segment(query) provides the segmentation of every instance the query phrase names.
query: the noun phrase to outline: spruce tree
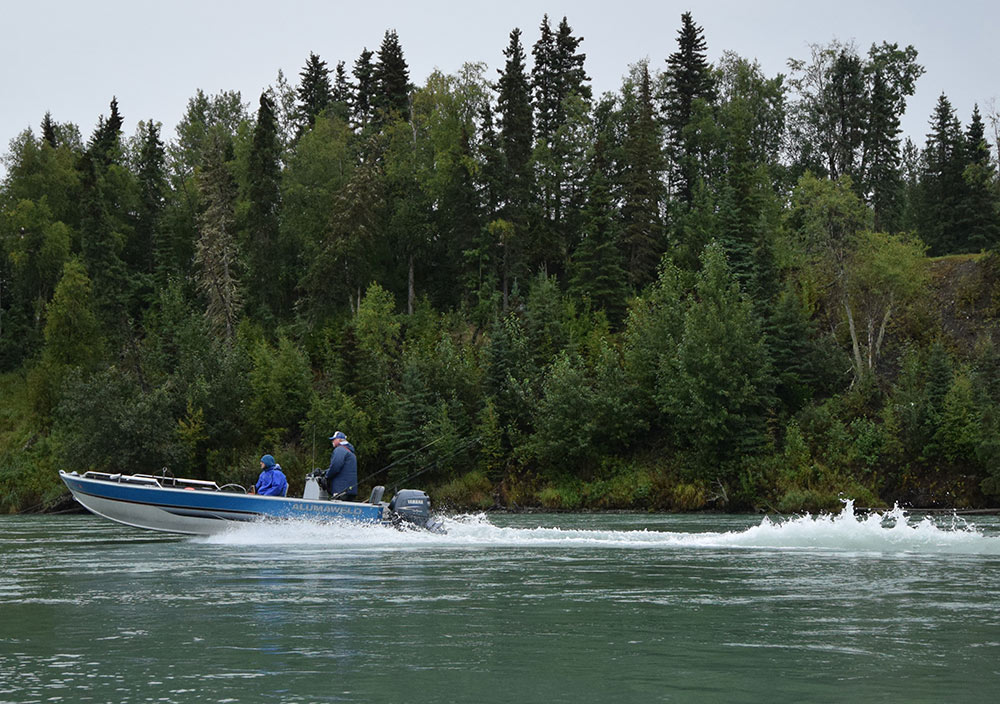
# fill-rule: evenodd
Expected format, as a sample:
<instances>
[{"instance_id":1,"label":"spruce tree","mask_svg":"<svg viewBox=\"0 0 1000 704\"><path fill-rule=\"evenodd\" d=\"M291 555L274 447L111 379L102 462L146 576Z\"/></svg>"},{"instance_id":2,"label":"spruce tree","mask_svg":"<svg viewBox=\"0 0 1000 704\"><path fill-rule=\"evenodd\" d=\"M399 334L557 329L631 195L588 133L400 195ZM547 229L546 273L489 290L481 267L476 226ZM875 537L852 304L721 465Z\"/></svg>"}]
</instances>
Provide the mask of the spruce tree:
<instances>
[{"instance_id":1,"label":"spruce tree","mask_svg":"<svg viewBox=\"0 0 1000 704\"><path fill-rule=\"evenodd\" d=\"M586 55L578 50L583 38L574 36L565 16L560 23L557 33L553 33L546 14L540 27L540 37L533 47L534 65L530 76L534 101L536 137L540 144L551 144L555 138L556 132L567 120L567 108L565 101L573 93L587 101L591 99L592 93L584 66Z\"/></svg>"},{"instance_id":2,"label":"spruce tree","mask_svg":"<svg viewBox=\"0 0 1000 704\"><path fill-rule=\"evenodd\" d=\"M813 395L821 392L831 376L831 372L827 366L815 341L816 328L798 294L791 288L787 288L777 298L772 310L765 322L766 341L769 354L774 363L775 385L775 394L785 413L790 416L799 411Z\"/></svg>"},{"instance_id":3,"label":"spruce tree","mask_svg":"<svg viewBox=\"0 0 1000 704\"><path fill-rule=\"evenodd\" d=\"M519 221L523 216L523 210L531 199L531 149L533 132L532 111L529 84L525 67L525 55L520 39L521 32L516 27L510 34L510 44L503 54L507 57L497 85L498 94L497 105L500 127L499 133L506 174L505 192L508 204L507 215Z\"/></svg>"},{"instance_id":4,"label":"spruce tree","mask_svg":"<svg viewBox=\"0 0 1000 704\"><path fill-rule=\"evenodd\" d=\"M479 115L479 129L478 160L480 164L478 184L481 189L485 216L487 220L491 220L498 216L502 199L502 185L504 174L502 149L499 136L494 123L494 113L489 101L485 101Z\"/></svg>"},{"instance_id":5,"label":"spruce tree","mask_svg":"<svg viewBox=\"0 0 1000 704\"><path fill-rule=\"evenodd\" d=\"M57 142L56 127L52 119L50 112L46 111L41 126L42 137L52 148L56 148L58 146Z\"/></svg>"},{"instance_id":6,"label":"spruce tree","mask_svg":"<svg viewBox=\"0 0 1000 704\"><path fill-rule=\"evenodd\" d=\"M974 252L992 249L1000 242L1000 194L998 190L997 171L991 160L990 150L985 138L985 128L977 104L964 138L964 164L963 174L964 192L957 216L957 227L963 238L962 250Z\"/></svg>"},{"instance_id":7,"label":"spruce tree","mask_svg":"<svg viewBox=\"0 0 1000 704\"><path fill-rule=\"evenodd\" d=\"M362 131L369 125L373 117L376 90L375 67L372 61L374 53L365 47L354 64L353 73L356 82L351 107L351 116L353 125L356 130Z\"/></svg>"},{"instance_id":8,"label":"spruce tree","mask_svg":"<svg viewBox=\"0 0 1000 704\"><path fill-rule=\"evenodd\" d=\"M662 158L659 127L654 112L651 84L648 66L643 62L640 66L639 80L626 128L622 185L622 200L623 242L626 253L629 282L638 289L653 280L663 249L663 230L661 217L662 189L660 178L662 171Z\"/></svg>"},{"instance_id":9,"label":"spruce tree","mask_svg":"<svg viewBox=\"0 0 1000 704\"><path fill-rule=\"evenodd\" d=\"M330 111L332 116L342 121L346 124L349 123L353 88L347 76L344 61L338 61L334 73L334 81L331 96L331 106Z\"/></svg>"},{"instance_id":10,"label":"spruce tree","mask_svg":"<svg viewBox=\"0 0 1000 704\"><path fill-rule=\"evenodd\" d=\"M527 236L533 201L533 178L531 166L533 131L530 86L525 67L525 53L520 40L521 32L516 27L510 34L510 42L504 53L506 60L497 85L497 113L499 117L499 143L503 164L501 186L498 191L503 201L499 215L511 226L503 229L506 234L500 245L503 249L504 271L503 281L505 306L507 301L509 277L515 278L523 272L525 262L520 255L524 250L523 243Z\"/></svg>"},{"instance_id":11,"label":"spruce tree","mask_svg":"<svg viewBox=\"0 0 1000 704\"><path fill-rule=\"evenodd\" d=\"M108 206L109 195L101 161L89 150L80 162L81 186L80 254L93 285L98 314L102 324L108 328L118 330L124 321L123 315L127 298L127 272L121 257L120 236L115 230L114 220Z\"/></svg>"},{"instance_id":12,"label":"spruce tree","mask_svg":"<svg viewBox=\"0 0 1000 704\"><path fill-rule=\"evenodd\" d=\"M945 400L948 390L951 386L953 377L952 359L950 354L941 341L936 341L929 348L925 370L925 382L919 412L921 435L924 443L921 452L923 459L940 459L943 449L937 443L937 437L945 411Z\"/></svg>"},{"instance_id":13,"label":"spruce tree","mask_svg":"<svg viewBox=\"0 0 1000 704\"><path fill-rule=\"evenodd\" d=\"M300 82L296 92L298 100L298 110L299 136L313 126L317 117L332 103L332 89L330 81L330 72L325 61L321 60L317 54L310 52L308 59L300 74Z\"/></svg>"},{"instance_id":14,"label":"spruce tree","mask_svg":"<svg viewBox=\"0 0 1000 704\"><path fill-rule=\"evenodd\" d=\"M532 78L535 112L535 139L534 156L536 179L543 217L536 238L536 253L531 256L532 262L540 262L547 269L551 262L558 269L578 235L586 169L584 140L589 139L589 119L591 90L583 66L586 56L577 50L582 39L574 37L565 17L560 24L558 34L553 34L546 14L541 26L541 36L533 47L534 60Z\"/></svg>"},{"instance_id":15,"label":"spruce tree","mask_svg":"<svg viewBox=\"0 0 1000 704\"><path fill-rule=\"evenodd\" d=\"M158 271L161 275L159 283L161 288L166 286L166 271L161 268L168 259L165 253L167 233L161 225L167 192L165 147L160 138L160 125L151 119L139 129L141 142L136 167L136 174L139 190L139 207L127 258L133 269L149 276Z\"/></svg>"},{"instance_id":16,"label":"spruce tree","mask_svg":"<svg viewBox=\"0 0 1000 704\"><path fill-rule=\"evenodd\" d=\"M867 114L865 118L861 189L873 208L875 229L896 232L902 229L903 195L900 144L900 119L905 111L907 97L914 93L916 80L924 72L924 68L916 63L917 51L911 45L901 50L897 44L884 43L878 46L873 45L869 52L869 59L864 68L867 87Z\"/></svg>"},{"instance_id":17,"label":"spruce tree","mask_svg":"<svg viewBox=\"0 0 1000 704\"><path fill-rule=\"evenodd\" d=\"M555 61L555 38L551 30L547 13L540 24L540 36L532 48L534 63L531 75L531 82L535 112L535 120L536 134L539 139L545 141L551 140L558 123L559 101Z\"/></svg>"},{"instance_id":18,"label":"spruce tree","mask_svg":"<svg viewBox=\"0 0 1000 704\"><path fill-rule=\"evenodd\" d=\"M100 168L106 167L112 163L118 163L120 159L120 138L123 122L123 118L118 110L117 99L113 97L110 106L110 114L106 120L102 114L99 119L98 125L91 139L88 149L90 156Z\"/></svg>"},{"instance_id":19,"label":"spruce tree","mask_svg":"<svg viewBox=\"0 0 1000 704\"><path fill-rule=\"evenodd\" d=\"M859 183L861 154L864 138L864 128L867 116L865 89L861 59L855 52L841 51L833 62L824 96L824 103L830 108L826 116L829 126L827 132L830 142L827 148L827 175L835 180L842 175L849 175L854 183Z\"/></svg>"},{"instance_id":20,"label":"spruce tree","mask_svg":"<svg viewBox=\"0 0 1000 704\"><path fill-rule=\"evenodd\" d=\"M565 15L560 22L556 35L555 46L554 63L559 81L559 93L565 97L573 92L588 101L592 98L592 91L589 85L590 78L586 73L584 66L586 54L579 51L579 45L583 42L583 37L574 37ZM558 118L563 118L564 114L558 114Z\"/></svg>"},{"instance_id":21,"label":"spruce tree","mask_svg":"<svg viewBox=\"0 0 1000 704\"><path fill-rule=\"evenodd\" d=\"M725 483L734 479L739 461L759 450L765 442L766 420L773 403L773 385L772 368L760 322L748 297L741 293L725 262L724 252L717 245L705 249L693 300L685 315L683 331L676 353L662 356L657 387L657 399L662 413L673 420L677 433L675 440L679 447L692 451L696 478Z\"/></svg>"},{"instance_id":22,"label":"spruce tree","mask_svg":"<svg viewBox=\"0 0 1000 704\"><path fill-rule=\"evenodd\" d=\"M929 248L929 253L934 256L961 251L961 235L958 231L958 212L965 195L965 186L962 176L966 155L965 142L958 119L947 97L943 93L938 99L931 122L932 132L928 134L924 155L924 168L920 181L920 205L919 234Z\"/></svg>"},{"instance_id":23,"label":"spruce tree","mask_svg":"<svg viewBox=\"0 0 1000 704\"><path fill-rule=\"evenodd\" d=\"M200 192L205 208L198 220L200 234L195 255L196 272L195 279L206 304L206 315L214 331L226 342L231 344L234 338L239 315L242 305L238 267L238 256L235 234L235 215L236 187L228 166L227 144L221 135L215 135L208 149L198 182Z\"/></svg>"},{"instance_id":24,"label":"spruce tree","mask_svg":"<svg viewBox=\"0 0 1000 704\"><path fill-rule=\"evenodd\" d=\"M682 23L677 40L678 49L667 58L667 86L664 103L664 116L667 134L667 152L670 159L672 178L678 198L685 203L691 203L693 199L695 182L698 177L693 145L690 138L683 133L695 115L696 101L713 102L715 94L715 83L707 56L707 45L702 28L694 23L691 13L686 11L681 17Z\"/></svg>"},{"instance_id":25,"label":"spruce tree","mask_svg":"<svg viewBox=\"0 0 1000 704\"><path fill-rule=\"evenodd\" d=\"M462 282L464 292L471 293L479 288L479 272L474 265L475 250L478 245L483 224L481 197L477 189L475 174L476 163L469 132L464 126L461 130L455 162L450 170L440 198L440 207L433 210L436 221L436 230L441 233L440 242L432 242L435 252L432 258L442 264L434 269L438 272L438 287L442 293L449 293L440 298L447 300L453 296L449 283ZM461 258L454 256L456 252L462 252ZM468 256L473 252L473 260Z\"/></svg>"},{"instance_id":26,"label":"spruce tree","mask_svg":"<svg viewBox=\"0 0 1000 704\"><path fill-rule=\"evenodd\" d=\"M383 124L395 119L409 119L409 96L411 88L408 69L396 30L387 30L377 54L377 59L373 72L375 91L373 103L377 119Z\"/></svg>"},{"instance_id":27,"label":"spruce tree","mask_svg":"<svg viewBox=\"0 0 1000 704\"><path fill-rule=\"evenodd\" d=\"M570 268L570 290L576 297L588 299L596 310L604 310L610 322L616 326L623 319L628 291L627 278L623 264L623 258L618 244L619 232L614 205L610 194L605 143L603 136L598 136L590 166L582 236L574 251Z\"/></svg>"},{"instance_id":28,"label":"spruce tree","mask_svg":"<svg viewBox=\"0 0 1000 704\"><path fill-rule=\"evenodd\" d=\"M247 235L244 251L247 262L247 278L254 283L248 292L248 303L260 312L265 310L276 316L282 314L290 304L287 293L291 288L295 279L295 273L290 271L289 252L281 252L279 226L280 205L281 151L274 104L266 90L261 95L248 159L247 190Z\"/></svg>"}]
</instances>

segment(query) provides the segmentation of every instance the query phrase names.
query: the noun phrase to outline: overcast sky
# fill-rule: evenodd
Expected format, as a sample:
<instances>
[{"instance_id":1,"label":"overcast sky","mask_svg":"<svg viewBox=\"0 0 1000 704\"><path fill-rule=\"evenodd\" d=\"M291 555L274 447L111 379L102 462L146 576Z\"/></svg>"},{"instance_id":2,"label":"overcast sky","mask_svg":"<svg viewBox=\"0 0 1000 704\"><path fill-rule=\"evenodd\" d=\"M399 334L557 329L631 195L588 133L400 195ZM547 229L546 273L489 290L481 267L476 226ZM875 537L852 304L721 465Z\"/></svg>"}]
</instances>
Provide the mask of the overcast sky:
<instances>
[{"instance_id":1,"label":"overcast sky","mask_svg":"<svg viewBox=\"0 0 1000 704\"><path fill-rule=\"evenodd\" d=\"M280 68L294 85L310 50L333 66L341 59L350 67L364 46L376 51L387 28L397 30L413 82L420 85L435 67L450 74L467 61L484 61L495 78L511 28L520 27L530 54L544 12L556 26L564 14L582 43L595 94L617 89L628 65L646 57L657 68L675 48L681 13L687 9L704 29L711 61L727 49L759 61L768 76L785 71L788 57L809 58L809 45L853 40L862 51L883 40L916 47L926 71L903 119L903 130L922 146L933 104L944 91L966 125L976 102L985 115L994 99L1000 104L1000 65L994 40L1000 23L1000 3L975 0L905 2L901 0L831 0L821 3L778 0L728 0L698 3L669 0L620 0L448 2L437 0L324 2L319 0L97 0L93 2L4 0L0 64L2 83L0 134L4 154L7 143L26 127L37 129L47 109L56 121L77 123L86 140L113 96L117 96L128 136L134 133L137 120L162 121L164 139L174 139L176 124L196 91L238 90L255 111L260 92L274 82Z\"/></svg>"}]
</instances>

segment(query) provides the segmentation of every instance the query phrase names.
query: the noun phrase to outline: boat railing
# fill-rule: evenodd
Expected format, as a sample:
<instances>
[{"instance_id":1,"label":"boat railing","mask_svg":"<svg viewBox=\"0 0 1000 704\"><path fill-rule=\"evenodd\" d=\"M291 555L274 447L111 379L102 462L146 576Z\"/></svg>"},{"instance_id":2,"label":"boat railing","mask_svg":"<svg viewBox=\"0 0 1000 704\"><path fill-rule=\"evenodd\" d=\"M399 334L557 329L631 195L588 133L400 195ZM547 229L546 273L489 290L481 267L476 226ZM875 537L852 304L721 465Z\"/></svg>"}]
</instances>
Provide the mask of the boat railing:
<instances>
[{"instance_id":1,"label":"boat railing","mask_svg":"<svg viewBox=\"0 0 1000 704\"><path fill-rule=\"evenodd\" d=\"M134 484L159 487L160 488L173 488L190 489L206 491L220 491L220 487L214 481L180 478L165 475L157 476L146 474L135 474L131 475L118 473L117 474L92 471L88 471L82 477L105 481L128 484Z\"/></svg>"}]
</instances>

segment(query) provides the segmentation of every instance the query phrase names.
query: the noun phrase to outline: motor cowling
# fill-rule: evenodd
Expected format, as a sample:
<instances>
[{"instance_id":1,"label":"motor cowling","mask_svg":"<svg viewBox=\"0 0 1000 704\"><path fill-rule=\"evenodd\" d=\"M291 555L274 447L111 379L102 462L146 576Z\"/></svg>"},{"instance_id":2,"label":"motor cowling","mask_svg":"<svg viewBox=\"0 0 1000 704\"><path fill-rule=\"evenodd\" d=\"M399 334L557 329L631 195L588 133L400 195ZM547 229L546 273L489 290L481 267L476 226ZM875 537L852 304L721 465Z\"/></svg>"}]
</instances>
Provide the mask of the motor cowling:
<instances>
[{"instance_id":1,"label":"motor cowling","mask_svg":"<svg viewBox=\"0 0 1000 704\"><path fill-rule=\"evenodd\" d=\"M426 526L430 517L430 499L424 491L409 489L403 489L396 493L389 505L390 511L404 521L422 527Z\"/></svg>"},{"instance_id":2,"label":"motor cowling","mask_svg":"<svg viewBox=\"0 0 1000 704\"><path fill-rule=\"evenodd\" d=\"M321 469L314 469L312 472L306 475L303 496L304 499L320 500L328 500L330 497L326 489L325 472Z\"/></svg>"}]
</instances>

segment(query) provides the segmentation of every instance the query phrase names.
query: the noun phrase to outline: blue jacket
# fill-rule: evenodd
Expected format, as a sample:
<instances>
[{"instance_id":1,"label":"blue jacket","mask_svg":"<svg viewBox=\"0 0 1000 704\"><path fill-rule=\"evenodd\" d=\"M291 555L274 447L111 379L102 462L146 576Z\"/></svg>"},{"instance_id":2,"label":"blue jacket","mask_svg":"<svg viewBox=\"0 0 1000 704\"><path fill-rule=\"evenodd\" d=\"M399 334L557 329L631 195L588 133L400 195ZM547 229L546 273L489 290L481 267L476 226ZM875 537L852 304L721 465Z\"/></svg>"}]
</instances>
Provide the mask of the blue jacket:
<instances>
[{"instance_id":1,"label":"blue jacket","mask_svg":"<svg viewBox=\"0 0 1000 704\"><path fill-rule=\"evenodd\" d=\"M331 496L344 492L346 496L357 496L357 461L354 447L349 443L342 443L333 450L326 476L328 490Z\"/></svg>"},{"instance_id":2,"label":"blue jacket","mask_svg":"<svg viewBox=\"0 0 1000 704\"><path fill-rule=\"evenodd\" d=\"M255 490L258 495L283 496L287 493L287 480L281 469L280 465L275 464L272 467L266 468L262 471L255 486Z\"/></svg>"}]
</instances>

